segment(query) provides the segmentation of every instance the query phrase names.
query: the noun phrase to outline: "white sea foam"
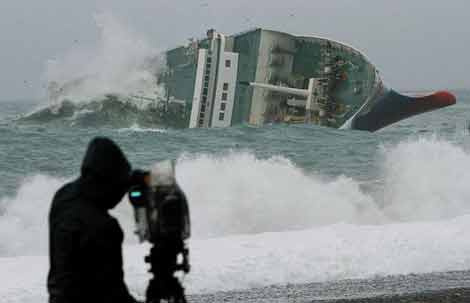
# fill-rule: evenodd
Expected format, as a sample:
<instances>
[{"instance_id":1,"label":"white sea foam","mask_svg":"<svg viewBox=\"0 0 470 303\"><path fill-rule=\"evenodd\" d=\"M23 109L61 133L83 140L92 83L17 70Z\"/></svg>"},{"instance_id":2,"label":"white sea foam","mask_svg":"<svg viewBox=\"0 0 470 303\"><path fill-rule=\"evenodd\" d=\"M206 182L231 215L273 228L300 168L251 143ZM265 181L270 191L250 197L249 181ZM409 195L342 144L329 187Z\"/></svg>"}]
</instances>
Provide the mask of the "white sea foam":
<instances>
[{"instance_id":1,"label":"white sea foam","mask_svg":"<svg viewBox=\"0 0 470 303\"><path fill-rule=\"evenodd\" d=\"M166 129L158 128L148 128L139 126L137 123L134 123L134 124L127 128L123 128L118 130L120 132L151 132L162 133L166 133L167 131Z\"/></svg>"},{"instance_id":2,"label":"white sea foam","mask_svg":"<svg viewBox=\"0 0 470 303\"><path fill-rule=\"evenodd\" d=\"M322 281L349 278L363 278L378 275L413 273L466 269L470 268L470 238L466 235L470 225L470 188L467 184L470 178L470 154L460 147L439 139L422 139L404 142L383 149L383 176L384 190L379 200L362 191L355 180L341 176L329 181L316 174L303 171L283 157L261 160L248 153L234 153L219 157L205 155L179 158L177 165L177 177L190 199L194 236L191 241L193 271L188 278L188 290L193 293L253 287L271 284ZM45 297L44 285L38 286L47 268L47 257L31 257L38 264L34 271L22 273L29 259L25 257L6 258L5 256L44 255L47 240L46 219L51 196L62 181L43 176L28 178L20 188L16 197L2 199L0 203L6 207L0 222L1 250L0 266L10 270L0 272L0 281L8 280L12 272L18 272L18 283L11 283L0 291L0 298L24 297L23 302L31 302ZM126 274L132 290L142 295L147 275L142 259L147 247L131 244L134 236L127 240L125 252ZM131 210L127 203L122 203L115 211L129 236L133 228Z\"/></svg>"},{"instance_id":3,"label":"white sea foam","mask_svg":"<svg viewBox=\"0 0 470 303\"><path fill-rule=\"evenodd\" d=\"M276 284L322 282L342 279L365 278L385 275L434 272L466 269L470 268L470 239L467 234L470 224L469 215L445 221L392 224L373 226L346 224L336 224L302 231L298 231L232 236L202 240L194 240L190 241L192 272L183 280L189 294L253 288ZM46 301L46 288L45 284L48 265L47 257L16 257L14 258L0 258L0 279L2 286L0 293L3 302L16 302L29 303ZM148 267L144 262L144 255L148 253L148 245L131 245L124 248L125 278L132 293L142 298L149 278Z\"/></svg>"}]
</instances>

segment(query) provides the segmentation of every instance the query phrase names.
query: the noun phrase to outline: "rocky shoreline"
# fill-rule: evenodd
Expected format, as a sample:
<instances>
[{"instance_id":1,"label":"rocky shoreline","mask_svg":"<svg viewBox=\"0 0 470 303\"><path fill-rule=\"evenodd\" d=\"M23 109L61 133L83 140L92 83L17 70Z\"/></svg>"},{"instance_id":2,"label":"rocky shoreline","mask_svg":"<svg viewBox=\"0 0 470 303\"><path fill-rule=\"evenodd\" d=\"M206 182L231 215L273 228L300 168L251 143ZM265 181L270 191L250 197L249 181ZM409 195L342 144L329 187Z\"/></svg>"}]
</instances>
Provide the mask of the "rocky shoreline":
<instances>
[{"instance_id":1,"label":"rocky shoreline","mask_svg":"<svg viewBox=\"0 0 470 303\"><path fill-rule=\"evenodd\" d=\"M414 275L416 274L407 275L380 277L364 280L348 280L320 283L277 285L240 291L219 292L210 294L192 295L188 297L188 302L203 302L207 303L216 302L248 302L252 303L285 302L326 303L465 303L470 302L470 271L456 271L454 272L437 273Z\"/></svg>"},{"instance_id":2,"label":"rocky shoreline","mask_svg":"<svg viewBox=\"0 0 470 303\"><path fill-rule=\"evenodd\" d=\"M456 288L454 289L448 289L442 290L400 295L382 296L367 298L346 299L332 300L315 300L310 302L315 303L383 303L466 303L470 302L470 288Z\"/></svg>"}]
</instances>

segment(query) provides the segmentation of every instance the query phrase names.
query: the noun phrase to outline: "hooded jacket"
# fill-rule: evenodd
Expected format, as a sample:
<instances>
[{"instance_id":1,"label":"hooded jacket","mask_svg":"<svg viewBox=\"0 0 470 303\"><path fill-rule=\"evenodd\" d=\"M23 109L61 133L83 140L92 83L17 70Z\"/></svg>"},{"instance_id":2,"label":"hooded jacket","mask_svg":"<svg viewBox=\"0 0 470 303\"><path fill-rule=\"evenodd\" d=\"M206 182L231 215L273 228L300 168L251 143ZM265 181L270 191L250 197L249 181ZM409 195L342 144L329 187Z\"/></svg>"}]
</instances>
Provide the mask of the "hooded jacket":
<instances>
[{"instance_id":1,"label":"hooded jacket","mask_svg":"<svg viewBox=\"0 0 470 303\"><path fill-rule=\"evenodd\" d=\"M82 164L80 177L76 180L63 186L54 196L49 216L49 243L50 269L47 283L50 303L108 303L132 303L136 300L130 295L123 278L122 259L122 251L123 233L116 219L107 212L119 203L128 189L131 166L118 146L108 138L95 138L90 142Z\"/></svg>"}]
</instances>

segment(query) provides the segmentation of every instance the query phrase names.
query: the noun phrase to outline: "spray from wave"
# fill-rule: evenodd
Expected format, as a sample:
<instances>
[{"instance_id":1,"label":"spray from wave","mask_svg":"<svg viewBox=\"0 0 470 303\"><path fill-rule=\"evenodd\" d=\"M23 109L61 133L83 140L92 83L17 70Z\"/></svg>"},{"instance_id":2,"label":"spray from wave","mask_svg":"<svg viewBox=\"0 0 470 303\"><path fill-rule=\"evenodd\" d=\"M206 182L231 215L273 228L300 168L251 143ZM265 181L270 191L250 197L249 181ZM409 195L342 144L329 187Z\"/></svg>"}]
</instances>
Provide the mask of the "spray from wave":
<instances>
[{"instance_id":1,"label":"spray from wave","mask_svg":"<svg viewBox=\"0 0 470 303\"><path fill-rule=\"evenodd\" d=\"M261 160L249 153L232 153L222 157L207 155L179 158L177 165L177 177L189 198L193 224L194 238L201 239L239 234L253 234L313 228L341 223L376 226L405 221L424 221L445 220L470 213L470 188L467 184L470 180L470 154L460 147L439 139L420 139L416 141L407 141L383 150L384 160L382 183L383 189L379 198L361 189L359 181L342 176L328 180L315 173L307 173L282 157ZM62 181L44 176L29 177L20 187L16 197L2 198L0 202L4 207L0 228L1 239L8 239L0 244L0 255L9 255L44 253L47 233L45 221L52 196ZM132 211L126 200L115 211L128 234L128 241L134 241Z\"/></svg>"},{"instance_id":2,"label":"spray from wave","mask_svg":"<svg viewBox=\"0 0 470 303\"><path fill-rule=\"evenodd\" d=\"M50 202L56 190L58 190L63 180L41 175L25 178L23 183L19 188L15 197L4 197L0 199L0 239L2 239L0 246L0 256L7 256L27 254L44 253L47 247L47 221Z\"/></svg>"},{"instance_id":3,"label":"spray from wave","mask_svg":"<svg viewBox=\"0 0 470 303\"><path fill-rule=\"evenodd\" d=\"M383 171L384 181L383 198L384 212L393 220L407 221L447 219L470 213L470 155L468 151L458 145L432 137L430 138L421 138L402 142L395 146L383 149Z\"/></svg>"},{"instance_id":4,"label":"spray from wave","mask_svg":"<svg viewBox=\"0 0 470 303\"><path fill-rule=\"evenodd\" d=\"M142 104L129 97L112 95L107 95L101 99L80 103L64 100L57 106L50 106L21 117L17 121L21 123L33 123L57 125L61 127L90 127L94 128L98 127L129 128L146 129L157 128L163 125L177 127L181 127L179 120L167 118L161 115L163 108L157 103Z\"/></svg>"},{"instance_id":5,"label":"spray from wave","mask_svg":"<svg viewBox=\"0 0 470 303\"><path fill-rule=\"evenodd\" d=\"M95 14L95 21L100 33L99 40L94 49L73 49L62 58L51 60L46 64L46 78L49 83L53 101L70 100L75 102L88 101L103 97L108 94L124 95L135 94L155 94L157 89L156 82L156 72L165 66L163 58L157 55L159 50L149 44L145 38L125 26L112 15L107 13Z\"/></svg>"},{"instance_id":6,"label":"spray from wave","mask_svg":"<svg viewBox=\"0 0 470 303\"><path fill-rule=\"evenodd\" d=\"M149 44L146 39L130 29L112 15L107 13L95 14L95 21L99 31L99 40L93 48L77 48L70 50L65 56L47 61L45 76L48 86L48 94L49 104L34 111L22 117L19 121L44 123L57 122L73 126L87 126L94 127L102 125L129 127L139 121L146 126L153 126L160 123L155 121L159 116L154 114L158 109L158 103L164 95L164 88L158 84L157 74L163 71L166 67L164 56L160 55L158 49Z\"/></svg>"}]
</instances>

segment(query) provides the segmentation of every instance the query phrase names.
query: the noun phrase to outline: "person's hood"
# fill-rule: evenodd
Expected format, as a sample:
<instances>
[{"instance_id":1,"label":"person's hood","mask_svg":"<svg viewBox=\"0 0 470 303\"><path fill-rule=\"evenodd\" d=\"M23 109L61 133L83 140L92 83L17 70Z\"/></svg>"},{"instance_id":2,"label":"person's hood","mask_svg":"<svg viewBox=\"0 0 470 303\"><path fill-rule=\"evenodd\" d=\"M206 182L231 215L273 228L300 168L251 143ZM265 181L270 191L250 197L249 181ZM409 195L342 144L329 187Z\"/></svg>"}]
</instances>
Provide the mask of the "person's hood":
<instances>
[{"instance_id":1,"label":"person's hood","mask_svg":"<svg viewBox=\"0 0 470 303\"><path fill-rule=\"evenodd\" d=\"M121 150L112 140L102 137L97 137L90 142L81 166L81 175L79 179L80 189L81 194L89 199L99 207L106 209L110 209L116 206L121 200L128 189L129 185L129 180L131 172L131 166Z\"/></svg>"}]
</instances>

